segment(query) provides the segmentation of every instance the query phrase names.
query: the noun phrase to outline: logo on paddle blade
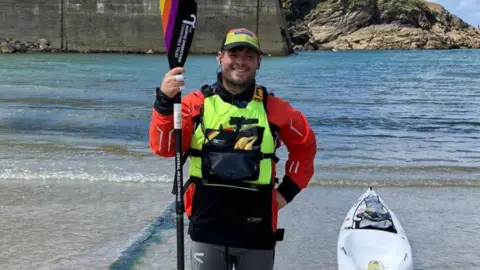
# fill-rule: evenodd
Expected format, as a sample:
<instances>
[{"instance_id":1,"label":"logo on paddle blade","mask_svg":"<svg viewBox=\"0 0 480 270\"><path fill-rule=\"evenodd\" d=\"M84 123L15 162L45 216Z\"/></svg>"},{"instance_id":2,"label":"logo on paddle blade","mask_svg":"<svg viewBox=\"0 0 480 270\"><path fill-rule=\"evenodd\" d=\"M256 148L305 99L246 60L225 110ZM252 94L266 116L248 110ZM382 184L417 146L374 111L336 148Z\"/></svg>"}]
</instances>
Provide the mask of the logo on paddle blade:
<instances>
[{"instance_id":1,"label":"logo on paddle blade","mask_svg":"<svg viewBox=\"0 0 480 270\"><path fill-rule=\"evenodd\" d=\"M190 39L194 37L191 35L195 28L196 20L196 15L194 14L190 14L191 19L193 20L183 20L182 23L180 34L179 34L177 43L177 47L175 51L175 58L178 59L178 62L181 63L184 61L183 57L184 57L186 46L189 46Z\"/></svg>"},{"instance_id":2,"label":"logo on paddle blade","mask_svg":"<svg viewBox=\"0 0 480 270\"><path fill-rule=\"evenodd\" d=\"M195 28L196 20L196 16L195 14L191 14L190 17L192 17L193 20L191 21L185 20L181 21L185 24L189 25L193 28Z\"/></svg>"}]
</instances>

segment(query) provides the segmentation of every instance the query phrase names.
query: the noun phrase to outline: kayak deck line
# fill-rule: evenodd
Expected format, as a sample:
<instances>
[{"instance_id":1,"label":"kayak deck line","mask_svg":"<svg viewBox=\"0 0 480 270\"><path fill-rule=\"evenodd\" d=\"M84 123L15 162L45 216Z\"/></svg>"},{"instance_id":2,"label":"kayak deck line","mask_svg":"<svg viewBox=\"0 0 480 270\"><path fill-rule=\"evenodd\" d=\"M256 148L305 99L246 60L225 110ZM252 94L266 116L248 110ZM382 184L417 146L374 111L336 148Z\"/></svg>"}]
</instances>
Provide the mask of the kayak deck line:
<instances>
[{"instance_id":1,"label":"kayak deck line","mask_svg":"<svg viewBox=\"0 0 480 270\"><path fill-rule=\"evenodd\" d=\"M159 231L173 229L176 227L175 220L173 213L175 212L175 202L171 202L168 206L158 218L141 234L139 238L132 243L126 250L122 252L120 257L114 262L110 265L109 270L122 270L131 269L134 264L135 264L136 260L144 255L145 247L154 242L160 243L164 240L157 235L156 235Z\"/></svg>"}]
</instances>

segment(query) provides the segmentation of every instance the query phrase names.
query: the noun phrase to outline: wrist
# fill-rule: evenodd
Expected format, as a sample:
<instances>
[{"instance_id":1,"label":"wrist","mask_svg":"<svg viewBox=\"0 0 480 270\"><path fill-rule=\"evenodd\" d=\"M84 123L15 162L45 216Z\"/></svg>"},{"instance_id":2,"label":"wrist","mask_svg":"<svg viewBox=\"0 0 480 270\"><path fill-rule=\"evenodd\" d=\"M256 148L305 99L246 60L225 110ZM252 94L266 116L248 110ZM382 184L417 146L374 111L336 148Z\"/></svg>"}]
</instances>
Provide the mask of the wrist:
<instances>
[{"instance_id":1,"label":"wrist","mask_svg":"<svg viewBox=\"0 0 480 270\"><path fill-rule=\"evenodd\" d=\"M296 195L300 192L300 189L295 183L289 176L285 175L283 178L282 183L278 186L277 190L284 198L288 203L292 201Z\"/></svg>"},{"instance_id":2,"label":"wrist","mask_svg":"<svg viewBox=\"0 0 480 270\"><path fill-rule=\"evenodd\" d=\"M169 115L173 114L173 109L174 99L170 98L162 92L160 88L156 87L156 97L154 105L154 109L159 113L163 115Z\"/></svg>"}]
</instances>

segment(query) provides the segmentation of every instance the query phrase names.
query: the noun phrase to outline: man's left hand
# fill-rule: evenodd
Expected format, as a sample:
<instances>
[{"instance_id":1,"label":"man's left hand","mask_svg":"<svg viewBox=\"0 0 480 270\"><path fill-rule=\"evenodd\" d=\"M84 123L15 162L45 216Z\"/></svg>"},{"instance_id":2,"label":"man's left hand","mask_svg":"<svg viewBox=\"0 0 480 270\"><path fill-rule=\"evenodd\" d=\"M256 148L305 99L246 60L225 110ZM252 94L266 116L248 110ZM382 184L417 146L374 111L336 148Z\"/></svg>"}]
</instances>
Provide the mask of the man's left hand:
<instances>
[{"instance_id":1,"label":"man's left hand","mask_svg":"<svg viewBox=\"0 0 480 270\"><path fill-rule=\"evenodd\" d=\"M287 202L283 196L284 195L281 195L277 190L276 194L276 198L277 204L278 209L280 209L284 207L286 204L287 206Z\"/></svg>"}]
</instances>

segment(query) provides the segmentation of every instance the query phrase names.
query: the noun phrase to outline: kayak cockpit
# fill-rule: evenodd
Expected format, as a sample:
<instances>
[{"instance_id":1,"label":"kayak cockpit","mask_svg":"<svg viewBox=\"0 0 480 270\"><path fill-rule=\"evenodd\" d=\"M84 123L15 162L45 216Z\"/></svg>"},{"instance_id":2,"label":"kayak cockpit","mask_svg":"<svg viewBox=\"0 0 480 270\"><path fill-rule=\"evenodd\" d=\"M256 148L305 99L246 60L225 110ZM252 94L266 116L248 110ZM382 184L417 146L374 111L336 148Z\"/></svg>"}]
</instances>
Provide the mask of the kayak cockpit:
<instances>
[{"instance_id":1,"label":"kayak cockpit","mask_svg":"<svg viewBox=\"0 0 480 270\"><path fill-rule=\"evenodd\" d=\"M354 229L369 229L380 230L394 233L398 233L393 222L392 217L387 208L383 205L378 196L373 195L365 197L363 201L358 206L353 219L354 223L353 222Z\"/></svg>"}]
</instances>

